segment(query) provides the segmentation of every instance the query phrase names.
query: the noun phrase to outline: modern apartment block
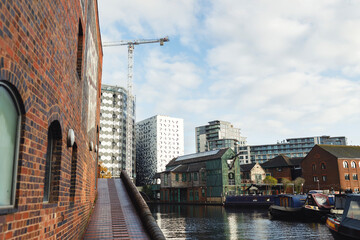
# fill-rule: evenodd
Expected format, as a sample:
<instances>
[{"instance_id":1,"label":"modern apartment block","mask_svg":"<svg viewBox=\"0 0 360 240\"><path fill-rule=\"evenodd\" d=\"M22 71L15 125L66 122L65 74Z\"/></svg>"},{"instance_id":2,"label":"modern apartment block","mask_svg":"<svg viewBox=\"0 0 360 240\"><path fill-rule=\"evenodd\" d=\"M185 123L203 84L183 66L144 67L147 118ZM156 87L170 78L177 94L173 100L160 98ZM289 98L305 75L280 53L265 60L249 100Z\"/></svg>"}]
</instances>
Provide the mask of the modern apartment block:
<instances>
[{"instance_id":1,"label":"modern apartment block","mask_svg":"<svg viewBox=\"0 0 360 240\"><path fill-rule=\"evenodd\" d=\"M208 125L197 127L195 128L196 140L196 151L197 153L201 152L214 150L224 148L232 148L234 151L236 146L242 146L246 145L246 137L242 137L240 134L240 129L235 127L229 122L217 120L211 121Z\"/></svg>"},{"instance_id":2,"label":"modern apartment block","mask_svg":"<svg viewBox=\"0 0 360 240\"><path fill-rule=\"evenodd\" d=\"M165 116L157 115L136 123L136 161L137 181L137 185L143 185L151 183L156 173L164 171L167 164L174 158L184 154L184 126L183 119L176 118Z\"/></svg>"},{"instance_id":3,"label":"modern apartment block","mask_svg":"<svg viewBox=\"0 0 360 240\"><path fill-rule=\"evenodd\" d=\"M102 85L101 96L100 121L100 126L99 159L111 173L113 177L119 177L121 170L125 170L132 179L136 178L135 165L135 132L134 128L135 118L135 101L132 102L132 107L130 107L130 115L128 118L127 114L128 92L122 87L106 85Z\"/></svg>"},{"instance_id":4,"label":"modern apartment block","mask_svg":"<svg viewBox=\"0 0 360 240\"><path fill-rule=\"evenodd\" d=\"M290 138L275 144L260 145L246 146L238 146L238 152L244 152L240 156L240 164L245 164L253 162L257 162L262 163L271 159L275 157L280 154L286 155L291 158L298 157L305 157L316 144L339 145L347 145L346 137L342 136L341 137L319 136L314 137Z\"/></svg>"}]
</instances>

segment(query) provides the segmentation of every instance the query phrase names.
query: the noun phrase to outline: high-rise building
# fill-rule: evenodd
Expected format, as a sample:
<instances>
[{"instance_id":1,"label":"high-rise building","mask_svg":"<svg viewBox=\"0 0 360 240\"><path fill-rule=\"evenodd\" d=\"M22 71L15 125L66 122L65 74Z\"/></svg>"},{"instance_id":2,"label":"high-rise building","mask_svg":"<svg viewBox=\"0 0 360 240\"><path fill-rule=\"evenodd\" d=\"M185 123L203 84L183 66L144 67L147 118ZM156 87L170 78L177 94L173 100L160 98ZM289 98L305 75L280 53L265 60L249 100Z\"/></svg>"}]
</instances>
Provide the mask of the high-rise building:
<instances>
[{"instance_id":1,"label":"high-rise building","mask_svg":"<svg viewBox=\"0 0 360 240\"><path fill-rule=\"evenodd\" d=\"M346 137L342 136L341 137L319 136L314 137L290 138L282 141L275 144L259 145L245 146L239 146L237 152L241 152L244 153L240 155L240 164L244 164L257 162L262 163L271 159L275 157L280 154L282 154L292 158L295 157L305 157L310 150L317 144L338 145L347 145Z\"/></svg>"},{"instance_id":2,"label":"high-rise building","mask_svg":"<svg viewBox=\"0 0 360 240\"><path fill-rule=\"evenodd\" d=\"M211 122L207 125L198 127L195 128L196 136L196 151L197 153L201 152L214 150L224 148L231 148L234 150L236 145L242 146L246 145L246 137L242 137L240 134L240 129L235 127L229 122L216 120Z\"/></svg>"},{"instance_id":3,"label":"high-rise building","mask_svg":"<svg viewBox=\"0 0 360 240\"><path fill-rule=\"evenodd\" d=\"M156 173L164 171L167 163L174 158L184 154L184 126L183 119L169 117L166 116L157 115L136 123L136 157L137 185L143 185L151 183Z\"/></svg>"},{"instance_id":4,"label":"high-rise building","mask_svg":"<svg viewBox=\"0 0 360 240\"><path fill-rule=\"evenodd\" d=\"M111 173L113 177L119 177L121 170L125 170L132 179L136 178L135 165L135 132L134 128L135 120L135 102L134 100L130 109L130 118L127 115L128 92L122 87L106 85L102 85L101 98L100 121L100 126L99 159ZM126 135L130 132L130 136Z\"/></svg>"}]
</instances>

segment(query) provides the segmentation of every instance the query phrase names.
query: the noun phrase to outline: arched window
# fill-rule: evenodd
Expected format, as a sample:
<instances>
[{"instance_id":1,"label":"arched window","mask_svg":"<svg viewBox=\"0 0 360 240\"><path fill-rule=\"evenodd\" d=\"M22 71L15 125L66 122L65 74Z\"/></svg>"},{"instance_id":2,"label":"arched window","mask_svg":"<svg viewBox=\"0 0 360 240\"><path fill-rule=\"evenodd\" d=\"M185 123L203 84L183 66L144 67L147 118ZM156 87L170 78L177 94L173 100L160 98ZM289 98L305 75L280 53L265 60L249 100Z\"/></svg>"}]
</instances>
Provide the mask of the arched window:
<instances>
[{"instance_id":1,"label":"arched window","mask_svg":"<svg viewBox=\"0 0 360 240\"><path fill-rule=\"evenodd\" d=\"M321 163L321 169L324 170L326 169L326 167L325 163Z\"/></svg>"},{"instance_id":2,"label":"arched window","mask_svg":"<svg viewBox=\"0 0 360 240\"><path fill-rule=\"evenodd\" d=\"M56 202L58 199L60 184L60 177L61 155L62 143L61 139L62 137L60 123L57 121L53 121L50 125L48 132L48 138L46 158L45 168L44 189L43 202Z\"/></svg>"},{"instance_id":3,"label":"arched window","mask_svg":"<svg viewBox=\"0 0 360 240\"><path fill-rule=\"evenodd\" d=\"M356 168L356 163L357 162L353 161L351 163L351 168Z\"/></svg>"},{"instance_id":4,"label":"arched window","mask_svg":"<svg viewBox=\"0 0 360 240\"><path fill-rule=\"evenodd\" d=\"M0 179L0 208L5 208L14 207L17 173L18 163L19 143L20 135L21 113L22 115L20 104L23 104L18 101L15 92L4 82L0 81L0 152L1 156Z\"/></svg>"},{"instance_id":5,"label":"arched window","mask_svg":"<svg viewBox=\"0 0 360 240\"><path fill-rule=\"evenodd\" d=\"M346 161L343 162L343 167L346 168L350 167L348 166L348 162Z\"/></svg>"}]
</instances>

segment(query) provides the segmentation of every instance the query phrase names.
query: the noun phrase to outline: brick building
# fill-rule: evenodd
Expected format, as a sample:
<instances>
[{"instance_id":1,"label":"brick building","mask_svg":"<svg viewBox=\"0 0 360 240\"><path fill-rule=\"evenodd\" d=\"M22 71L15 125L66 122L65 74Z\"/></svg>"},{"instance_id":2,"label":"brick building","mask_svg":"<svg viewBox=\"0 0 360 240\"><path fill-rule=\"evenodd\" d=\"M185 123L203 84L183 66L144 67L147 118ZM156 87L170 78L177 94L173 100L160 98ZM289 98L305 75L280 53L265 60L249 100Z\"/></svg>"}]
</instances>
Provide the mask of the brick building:
<instances>
[{"instance_id":1,"label":"brick building","mask_svg":"<svg viewBox=\"0 0 360 240\"><path fill-rule=\"evenodd\" d=\"M0 160L0 239L80 239L92 209L96 193L96 175L102 56L102 52L96 0L62 1L27 1L14 0L0 2Z\"/></svg>"},{"instance_id":2,"label":"brick building","mask_svg":"<svg viewBox=\"0 0 360 240\"><path fill-rule=\"evenodd\" d=\"M302 170L305 181L304 186L304 190L307 191L315 189L329 190L333 189L337 191L351 190L358 193L360 185L359 177L360 173L360 146L346 146L324 145L315 145L302 162Z\"/></svg>"},{"instance_id":3,"label":"brick building","mask_svg":"<svg viewBox=\"0 0 360 240\"><path fill-rule=\"evenodd\" d=\"M280 182L281 182L283 177L284 178L290 180L295 180L297 177L301 177L302 173L301 172L301 162L304 158L291 158L285 155L282 155L282 154L268 161L261 164L262 168L266 171L266 174L271 176L275 178Z\"/></svg>"}]
</instances>

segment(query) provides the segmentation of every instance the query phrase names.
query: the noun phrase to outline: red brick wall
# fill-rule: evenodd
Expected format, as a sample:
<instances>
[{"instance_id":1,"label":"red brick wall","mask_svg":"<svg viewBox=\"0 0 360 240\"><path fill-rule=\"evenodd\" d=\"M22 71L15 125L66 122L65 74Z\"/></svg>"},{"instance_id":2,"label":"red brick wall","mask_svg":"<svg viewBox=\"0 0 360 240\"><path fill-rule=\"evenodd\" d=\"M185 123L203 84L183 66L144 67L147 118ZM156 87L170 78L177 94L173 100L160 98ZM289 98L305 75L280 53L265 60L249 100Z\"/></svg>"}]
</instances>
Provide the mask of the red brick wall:
<instances>
[{"instance_id":1,"label":"red brick wall","mask_svg":"<svg viewBox=\"0 0 360 240\"><path fill-rule=\"evenodd\" d=\"M338 168L337 158L332 155L318 146L314 146L313 148L304 159L302 162L302 173L305 180L304 187L304 191L306 191L318 189L318 183L313 180L314 176L317 176L319 179L319 185L320 189L326 190L330 190L332 188L337 191L340 189L339 171ZM322 169L321 166L322 162L325 166L325 169ZM323 176L326 176L326 181L323 181ZM313 165L315 165L315 169L313 169Z\"/></svg>"},{"instance_id":2,"label":"red brick wall","mask_svg":"<svg viewBox=\"0 0 360 240\"><path fill-rule=\"evenodd\" d=\"M266 172L270 173L272 177L278 179L278 183L281 183L281 179L284 178L289 179L287 180L292 180L291 172L291 168L289 167L281 167L281 171L278 171L278 168L270 168L266 169Z\"/></svg>"},{"instance_id":3,"label":"red brick wall","mask_svg":"<svg viewBox=\"0 0 360 240\"><path fill-rule=\"evenodd\" d=\"M97 0L74 1L70 0L48 1L28 1L12 0L10 1L0 1L0 80L14 87L24 106L25 112L22 116L15 209L0 210L0 240L11 238L36 239L80 239L85 227L96 196L95 184L96 180L97 152L89 150L89 143L93 141L94 147L98 142L98 133L101 79L102 54L100 33L98 25ZM61 154L57 168L58 200L48 204L43 203L44 183L48 128L53 121L60 122L62 138L60 142ZM77 170L74 202L70 202L71 168L72 148L67 146L66 138L69 129L73 129L76 137L77 153ZM78 35L79 23L83 28L83 52L82 75L82 79L77 75L78 47ZM91 55L86 47L91 32L95 54ZM95 68L96 75L87 70ZM92 110L94 117L88 118ZM85 6L80 6L82 1Z\"/></svg>"},{"instance_id":4,"label":"red brick wall","mask_svg":"<svg viewBox=\"0 0 360 240\"><path fill-rule=\"evenodd\" d=\"M341 188L343 191L349 189L353 191L360 188L360 160L358 159L338 159L337 161L338 165L340 182ZM348 164L348 168L344 168L343 163L345 160ZM345 180L345 174L349 174L350 179L349 180ZM353 178L353 174L357 174L358 178L358 180L354 180ZM352 169L351 163L355 161L356 167Z\"/></svg>"}]
</instances>

